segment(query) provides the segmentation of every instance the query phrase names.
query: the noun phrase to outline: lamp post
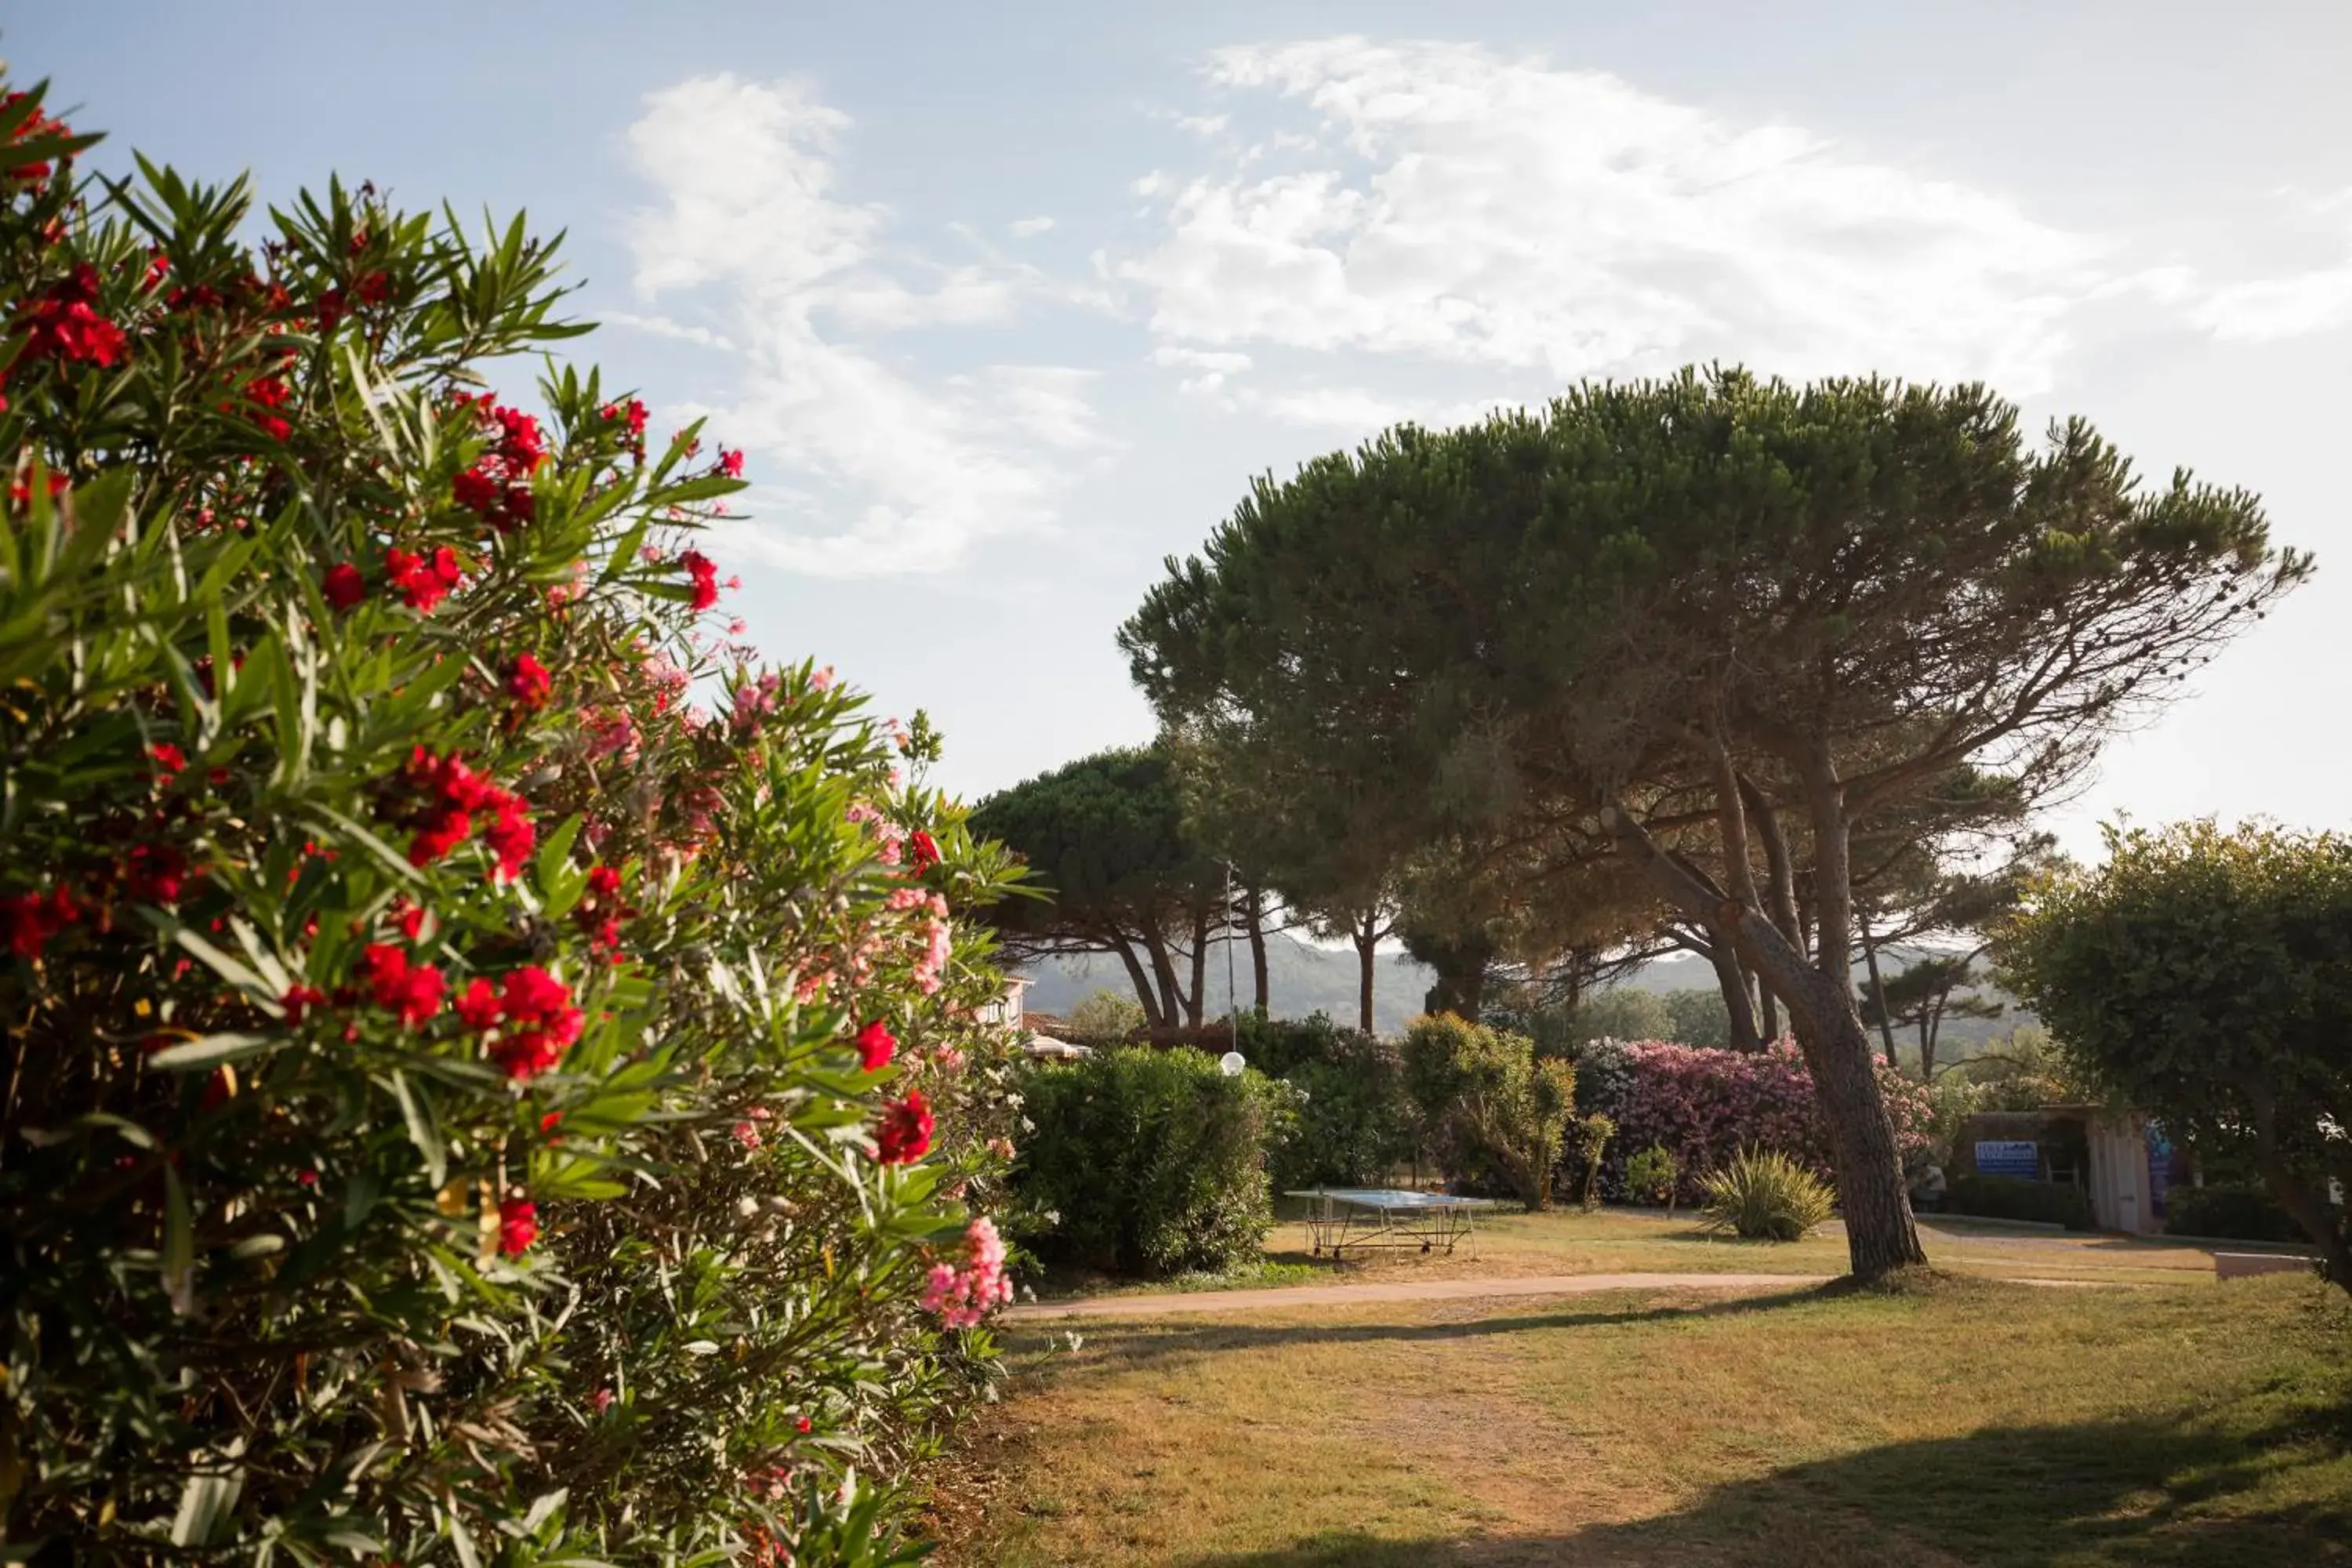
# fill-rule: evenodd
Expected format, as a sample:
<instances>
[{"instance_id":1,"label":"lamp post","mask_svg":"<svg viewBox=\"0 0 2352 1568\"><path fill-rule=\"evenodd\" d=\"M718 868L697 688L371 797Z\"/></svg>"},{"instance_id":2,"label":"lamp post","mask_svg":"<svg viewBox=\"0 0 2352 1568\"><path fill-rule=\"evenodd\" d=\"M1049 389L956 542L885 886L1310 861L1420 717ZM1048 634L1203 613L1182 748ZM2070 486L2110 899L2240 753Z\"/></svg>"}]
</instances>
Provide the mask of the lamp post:
<instances>
[{"instance_id":1,"label":"lamp post","mask_svg":"<svg viewBox=\"0 0 2352 1568\"><path fill-rule=\"evenodd\" d=\"M1228 1015L1232 1044L1238 1048L1238 1018L1235 977L1234 900L1233 891L1234 868L1231 860L1224 861L1225 877L1224 909L1224 942L1227 952L1228 988Z\"/></svg>"}]
</instances>

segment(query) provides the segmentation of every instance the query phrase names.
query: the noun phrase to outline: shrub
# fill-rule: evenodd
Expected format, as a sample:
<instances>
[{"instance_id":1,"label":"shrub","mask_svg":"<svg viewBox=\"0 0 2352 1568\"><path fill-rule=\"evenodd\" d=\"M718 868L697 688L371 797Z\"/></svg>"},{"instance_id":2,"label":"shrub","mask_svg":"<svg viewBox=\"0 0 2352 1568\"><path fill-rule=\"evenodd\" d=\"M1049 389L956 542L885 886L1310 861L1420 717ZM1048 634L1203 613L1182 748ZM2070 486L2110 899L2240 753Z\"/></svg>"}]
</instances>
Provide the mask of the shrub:
<instances>
[{"instance_id":1,"label":"shrub","mask_svg":"<svg viewBox=\"0 0 2352 1568\"><path fill-rule=\"evenodd\" d=\"M1286 1077L1294 1068L1304 1062L1339 1063L1352 1059L1373 1037L1338 1026L1327 1014L1318 1012L1304 1019L1278 1019L1255 1011L1241 1016L1237 1047L1252 1066L1272 1077Z\"/></svg>"},{"instance_id":2,"label":"shrub","mask_svg":"<svg viewBox=\"0 0 2352 1568\"><path fill-rule=\"evenodd\" d=\"M0 441L14 484L0 516L1 922L11 1088L0 1118L0 1315L9 1346L0 1426L0 1541L84 1563L891 1557L908 1471L990 1374L982 1310L1003 1295L992 1234L946 1192L995 1200L1012 1039L967 1021L1002 983L950 913L1001 891L1006 869L937 795L893 777L934 754L927 725L891 737L814 668L755 669L707 623L720 587L693 533L740 481L692 428L649 445L643 406L584 372L551 372L533 416L481 389L485 369L584 331L560 320L550 252L515 226L484 245L340 185L259 219L243 185L197 188L163 171L115 189L76 178L66 141L23 96L0 110L0 294L9 341ZM263 258L235 237L268 227Z\"/></svg>"},{"instance_id":3,"label":"shrub","mask_svg":"<svg viewBox=\"0 0 2352 1568\"><path fill-rule=\"evenodd\" d=\"M1294 1131L1275 1148L1270 1163L1277 1191L1320 1185L1369 1185L1380 1184L1397 1164L1412 1156L1414 1145L1411 1110L1403 1093L1402 1065L1393 1046L1351 1033L1339 1037L1328 1058L1299 1060L1282 1078L1298 1095Z\"/></svg>"},{"instance_id":4,"label":"shrub","mask_svg":"<svg viewBox=\"0 0 2352 1568\"><path fill-rule=\"evenodd\" d=\"M1141 1004L1132 996L1105 989L1096 991L1073 1007L1066 1019L1073 1039L1096 1047L1124 1042L1142 1033L1148 1019Z\"/></svg>"},{"instance_id":5,"label":"shrub","mask_svg":"<svg viewBox=\"0 0 2352 1568\"><path fill-rule=\"evenodd\" d=\"M1033 1123L1013 1174L1021 1205L1021 1233L1039 1257L1145 1278L1226 1269L1254 1260L1273 1221L1265 1158L1269 1145L1287 1132L1290 1094L1253 1069L1227 1078L1214 1058L1196 1049L1124 1047L1066 1064L1040 1065L1023 1080L1026 1115Z\"/></svg>"},{"instance_id":6,"label":"shrub","mask_svg":"<svg viewBox=\"0 0 2352 1568\"><path fill-rule=\"evenodd\" d=\"M2071 1230L2086 1231L2095 1227L2088 1199L2081 1188L2070 1184L2011 1177L1966 1174L1952 1178L1948 1186L1945 1212L1960 1215L2062 1225Z\"/></svg>"},{"instance_id":7,"label":"shrub","mask_svg":"<svg viewBox=\"0 0 2352 1568\"><path fill-rule=\"evenodd\" d=\"M1600 1203L1599 1184L1602 1157L1616 1131L1614 1121L1603 1115L1595 1114L1580 1119L1575 1124L1578 1158L1582 1167L1581 1206L1589 1212L1597 1208Z\"/></svg>"},{"instance_id":8,"label":"shrub","mask_svg":"<svg viewBox=\"0 0 2352 1568\"><path fill-rule=\"evenodd\" d=\"M1699 1197L1701 1173L1719 1166L1741 1149L1771 1149L1785 1154L1828 1181L1832 1174L1829 1132L1802 1057L1793 1042L1784 1040L1760 1052L1744 1053L1655 1042L1586 1045L1576 1057L1579 1112L1608 1115L1619 1126L1618 1153L1603 1158L1603 1194L1616 1200L1625 1196L1624 1152L1659 1145L1673 1154L1681 1171L1679 1196L1687 1203ZM1929 1103L1924 1088L1881 1060L1874 1064L1906 1166L1924 1161L1928 1152Z\"/></svg>"},{"instance_id":9,"label":"shrub","mask_svg":"<svg viewBox=\"0 0 2352 1568\"><path fill-rule=\"evenodd\" d=\"M1662 1145L1654 1144L1629 1158L1626 1165L1625 1184L1629 1196L1639 1202L1665 1205L1671 1212L1677 1195L1680 1172L1673 1154Z\"/></svg>"},{"instance_id":10,"label":"shrub","mask_svg":"<svg viewBox=\"0 0 2352 1568\"><path fill-rule=\"evenodd\" d=\"M1565 1061L1535 1059L1531 1040L1443 1014L1416 1019L1409 1029L1402 1050L1406 1088L1424 1132L1450 1173L1479 1159L1492 1162L1515 1194L1531 1209L1547 1209L1574 1100L1574 1071Z\"/></svg>"},{"instance_id":11,"label":"shrub","mask_svg":"<svg viewBox=\"0 0 2352 1568\"><path fill-rule=\"evenodd\" d=\"M1833 1207L1832 1191L1807 1168L1778 1151L1741 1151L1723 1169L1708 1173L1702 1182L1707 1229L1733 1231L1744 1238L1783 1242L1798 1240L1830 1217Z\"/></svg>"},{"instance_id":12,"label":"shrub","mask_svg":"<svg viewBox=\"0 0 2352 1568\"><path fill-rule=\"evenodd\" d=\"M2172 1235L2222 1239L2286 1243L2305 1243L2310 1238L2262 1184L2222 1184L2196 1188L2177 1185L2166 1192L2166 1231Z\"/></svg>"}]
</instances>

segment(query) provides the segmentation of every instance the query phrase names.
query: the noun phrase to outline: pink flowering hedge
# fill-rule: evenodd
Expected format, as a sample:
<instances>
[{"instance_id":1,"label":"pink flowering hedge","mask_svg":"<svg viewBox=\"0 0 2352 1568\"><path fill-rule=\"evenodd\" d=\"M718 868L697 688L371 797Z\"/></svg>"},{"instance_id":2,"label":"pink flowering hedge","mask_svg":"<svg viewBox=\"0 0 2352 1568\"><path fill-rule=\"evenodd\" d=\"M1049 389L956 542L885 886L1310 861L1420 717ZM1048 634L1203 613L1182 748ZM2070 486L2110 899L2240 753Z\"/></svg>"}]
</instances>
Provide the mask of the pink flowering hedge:
<instances>
[{"instance_id":1,"label":"pink flowering hedge","mask_svg":"<svg viewBox=\"0 0 2352 1568\"><path fill-rule=\"evenodd\" d=\"M1008 1294L993 1226L1014 1116L1010 1037L974 1020L1002 985L967 910L1000 894L1011 870L919 776L938 748L927 727L877 723L824 670L763 668L718 605L727 584L698 535L740 485L740 455L655 429L645 405L586 371L556 370L530 395L489 382L569 337L548 251L517 226L476 238L341 186L261 217L242 185L199 186L159 169L116 188L77 174L87 142L12 92L0 125L0 1011L8 1021L0 1137L0 1558L81 1563L899 1563L908 1479L992 1373L985 1316Z\"/></svg>"},{"instance_id":2,"label":"pink flowering hedge","mask_svg":"<svg viewBox=\"0 0 2352 1568\"><path fill-rule=\"evenodd\" d=\"M1655 1144L1664 1147L1679 1163L1678 1201L1697 1202L1704 1178L1744 1148L1780 1151L1834 1184L1828 1132L1809 1072L1794 1042L1783 1040L1760 1052L1749 1053L1664 1042L1593 1042L1576 1055L1578 1113L1607 1115L1618 1129L1602 1160L1602 1192L1614 1202L1626 1199L1625 1162ZM1881 1061L1879 1078L1906 1164L1927 1155L1930 1108L1925 1089Z\"/></svg>"}]
</instances>

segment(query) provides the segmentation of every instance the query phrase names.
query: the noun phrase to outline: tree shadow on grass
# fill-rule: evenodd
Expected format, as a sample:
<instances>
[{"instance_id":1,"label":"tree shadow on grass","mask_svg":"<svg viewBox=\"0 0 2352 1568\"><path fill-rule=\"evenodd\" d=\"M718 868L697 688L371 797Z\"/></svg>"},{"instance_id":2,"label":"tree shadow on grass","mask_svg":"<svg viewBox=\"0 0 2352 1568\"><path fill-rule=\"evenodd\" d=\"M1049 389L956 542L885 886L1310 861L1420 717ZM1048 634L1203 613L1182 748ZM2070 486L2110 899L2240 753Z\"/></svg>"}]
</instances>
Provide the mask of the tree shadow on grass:
<instances>
[{"instance_id":1,"label":"tree shadow on grass","mask_svg":"<svg viewBox=\"0 0 2352 1568\"><path fill-rule=\"evenodd\" d=\"M1184 1568L1532 1568L1536 1565L1705 1564L1718 1568L2039 1568L2093 1564L2159 1568L2296 1568L2352 1563L2352 1476L2309 1473L2343 1458L2346 1415L2304 1410L2267 1429L2187 1422L2131 1421L1990 1429L1963 1436L1894 1445L1797 1466L1715 1489L1677 1511L1630 1523L1594 1525L1558 1534L1400 1541L1327 1533L1272 1551L1197 1556ZM2267 1484L2275 1501L2251 1495Z\"/></svg>"}]
</instances>

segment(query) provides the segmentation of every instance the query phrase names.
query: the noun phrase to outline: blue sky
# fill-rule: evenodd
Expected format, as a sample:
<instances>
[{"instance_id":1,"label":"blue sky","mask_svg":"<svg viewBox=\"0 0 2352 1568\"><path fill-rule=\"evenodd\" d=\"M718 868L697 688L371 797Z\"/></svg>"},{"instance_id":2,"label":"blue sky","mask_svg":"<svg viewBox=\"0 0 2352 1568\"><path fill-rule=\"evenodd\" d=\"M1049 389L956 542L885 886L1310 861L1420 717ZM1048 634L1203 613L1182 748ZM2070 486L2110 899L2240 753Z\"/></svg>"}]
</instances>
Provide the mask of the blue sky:
<instances>
[{"instance_id":1,"label":"blue sky","mask_svg":"<svg viewBox=\"0 0 2352 1568\"><path fill-rule=\"evenodd\" d=\"M7 24L0 47L21 76L50 75L78 123L210 178L247 169L277 198L330 173L566 230L581 312L609 323L581 350L671 417L701 413L750 458L751 519L719 539L754 639L780 658L815 654L898 713L926 706L949 733L948 785L975 795L1150 729L1110 637L1168 554L1191 551L1248 483L1402 418L1454 419L1597 377L1723 358L1791 375L1849 372L1989 379L2041 419L2084 413L2159 479L2178 463L2266 495L2279 538L2320 552L2320 579L2207 673L2197 698L2113 752L2099 784L2062 823L2078 847L2118 808L2146 821L2209 811L2351 827L2352 529L2342 497L2343 363L2352 344L2352 108L2340 90L2352 9L2336 4L1973 5L1009 5L735 4L233 7L81 0Z\"/></svg>"}]
</instances>

